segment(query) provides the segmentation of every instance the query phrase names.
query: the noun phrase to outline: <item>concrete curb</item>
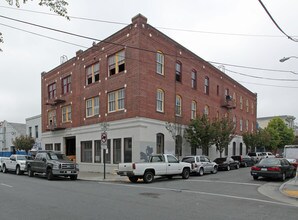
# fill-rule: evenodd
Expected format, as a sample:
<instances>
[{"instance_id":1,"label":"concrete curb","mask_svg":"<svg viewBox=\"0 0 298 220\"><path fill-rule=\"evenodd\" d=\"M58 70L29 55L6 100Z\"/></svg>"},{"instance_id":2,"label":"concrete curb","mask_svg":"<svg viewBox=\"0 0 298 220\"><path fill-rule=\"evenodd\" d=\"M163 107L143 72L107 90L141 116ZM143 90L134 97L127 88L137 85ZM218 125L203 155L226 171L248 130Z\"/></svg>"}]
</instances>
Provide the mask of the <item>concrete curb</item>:
<instances>
[{"instance_id":1,"label":"concrete curb","mask_svg":"<svg viewBox=\"0 0 298 220\"><path fill-rule=\"evenodd\" d=\"M296 184L293 182L295 182L295 178L294 178L292 179L291 179L284 183L279 187L279 191L284 195L295 199L298 199L298 180Z\"/></svg>"}]
</instances>

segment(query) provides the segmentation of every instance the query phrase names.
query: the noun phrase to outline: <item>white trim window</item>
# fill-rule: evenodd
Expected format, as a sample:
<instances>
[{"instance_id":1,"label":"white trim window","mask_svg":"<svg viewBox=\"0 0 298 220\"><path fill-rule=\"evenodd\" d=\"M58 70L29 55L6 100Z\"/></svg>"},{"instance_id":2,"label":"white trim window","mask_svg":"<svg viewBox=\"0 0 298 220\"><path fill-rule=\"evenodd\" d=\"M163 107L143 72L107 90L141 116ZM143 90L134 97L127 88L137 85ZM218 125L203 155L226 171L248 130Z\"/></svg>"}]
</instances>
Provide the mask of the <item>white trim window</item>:
<instances>
[{"instance_id":1,"label":"white trim window","mask_svg":"<svg viewBox=\"0 0 298 220\"><path fill-rule=\"evenodd\" d=\"M191 119L195 119L197 114L197 105L196 101L192 101L191 106Z\"/></svg>"},{"instance_id":2,"label":"white trim window","mask_svg":"<svg viewBox=\"0 0 298 220\"><path fill-rule=\"evenodd\" d=\"M156 56L156 72L161 75L164 75L164 56L162 52L161 51L157 51Z\"/></svg>"},{"instance_id":3,"label":"white trim window","mask_svg":"<svg viewBox=\"0 0 298 220\"><path fill-rule=\"evenodd\" d=\"M160 112L164 112L164 91L162 89L158 89L157 91L156 100L156 111Z\"/></svg>"},{"instance_id":4,"label":"white trim window","mask_svg":"<svg viewBox=\"0 0 298 220\"><path fill-rule=\"evenodd\" d=\"M108 93L108 112L114 112L122 110L124 110L125 106L125 93L124 89L122 89Z\"/></svg>"},{"instance_id":5,"label":"white trim window","mask_svg":"<svg viewBox=\"0 0 298 220\"><path fill-rule=\"evenodd\" d=\"M176 109L175 107L176 111L176 116L181 116L182 114L182 100L181 96L177 95L176 96Z\"/></svg>"}]
</instances>

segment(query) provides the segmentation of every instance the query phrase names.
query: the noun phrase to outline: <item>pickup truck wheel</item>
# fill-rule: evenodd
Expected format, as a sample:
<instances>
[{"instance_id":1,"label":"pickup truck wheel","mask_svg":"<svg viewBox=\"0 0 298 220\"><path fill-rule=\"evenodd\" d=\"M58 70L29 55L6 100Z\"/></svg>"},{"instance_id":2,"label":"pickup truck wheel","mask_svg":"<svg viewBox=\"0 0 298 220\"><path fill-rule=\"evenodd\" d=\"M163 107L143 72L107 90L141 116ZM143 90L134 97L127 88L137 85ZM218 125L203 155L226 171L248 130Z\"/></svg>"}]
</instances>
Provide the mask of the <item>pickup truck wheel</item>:
<instances>
[{"instance_id":1,"label":"pickup truck wheel","mask_svg":"<svg viewBox=\"0 0 298 220\"><path fill-rule=\"evenodd\" d=\"M182 172L182 178L184 179L188 179L190 175L190 169L186 168L184 168Z\"/></svg>"},{"instance_id":2,"label":"pickup truck wheel","mask_svg":"<svg viewBox=\"0 0 298 220\"><path fill-rule=\"evenodd\" d=\"M137 177L133 177L135 176L131 177L128 177L129 179L132 183L136 183L137 182L139 178Z\"/></svg>"},{"instance_id":3,"label":"pickup truck wheel","mask_svg":"<svg viewBox=\"0 0 298 220\"><path fill-rule=\"evenodd\" d=\"M2 170L3 168L3 173L7 173L7 170L5 165L4 163Z\"/></svg>"},{"instance_id":4,"label":"pickup truck wheel","mask_svg":"<svg viewBox=\"0 0 298 220\"><path fill-rule=\"evenodd\" d=\"M77 180L77 175L74 175L70 176L70 179L73 180Z\"/></svg>"},{"instance_id":5,"label":"pickup truck wheel","mask_svg":"<svg viewBox=\"0 0 298 220\"><path fill-rule=\"evenodd\" d=\"M48 180L52 180L53 178L53 174L51 169L48 169L47 172L47 178Z\"/></svg>"},{"instance_id":6,"label":"pickup truck wheel","mask_svg":"<svg viewBox=\"0 0 298 220\"><path fill-rule=\"evenodd\" d=\"M16 166L16 175L21 175L22 173L21 169L20 171L20 166L18 166L20 165Z\"/></svg>"},{"instance_id":7,"label":"pickup truck wheel","mask_svg":"<svg viewBox=\"0 0 298 220\"><path fill-rule=\"evenodd\" d=\"M154 180L154 176L153 172L149 171L146 171L143 177L144 182L147 183L152 183Z\"/></svg>"},{"instance_id":8,"label":"pickup truck wheel","mask_svg":"<svg viewBox=\"0 0 298 220\"><path fill-rule=\"evenodd\" d=\"M34 175L34 173L31 169L31 167L28 167L28 175L29 177L33 177Z\"/></svg>"}]
</instances>

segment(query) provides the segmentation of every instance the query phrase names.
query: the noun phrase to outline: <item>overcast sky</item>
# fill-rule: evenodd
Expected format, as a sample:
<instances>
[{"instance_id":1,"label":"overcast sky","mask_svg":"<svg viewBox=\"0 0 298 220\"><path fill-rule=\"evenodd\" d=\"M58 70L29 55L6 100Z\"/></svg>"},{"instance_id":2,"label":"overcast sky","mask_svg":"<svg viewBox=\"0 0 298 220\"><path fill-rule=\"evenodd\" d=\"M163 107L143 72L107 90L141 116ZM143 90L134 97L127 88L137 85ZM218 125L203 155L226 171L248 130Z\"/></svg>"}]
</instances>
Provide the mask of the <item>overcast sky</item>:
<instances>
[{"instance_id":1,"label":"overcast sky","mask_svg":"<svg viewBox=\"0 0 298 220\"><path fill-rule=\"evenodd\" d=\"M258 0L189 0L185 1L177 0L116 0L112 1L100 0L85 0L69 1L68 16L101 20L108 22L91 21L73 18L69 21L62 17L46 14L51 13L48 8L38 6L36 0L21 6L20 10L8 5L5 0L0 0L0 15L102 40L126 26L118 23L131 24L131 18L140 13L147 17L149 23L205 60L211 62L217 67L224 63L225 73L258 95L258 117L285 115L291 115L296 117L298 122L298 59L293 58L283 63L278 61L283 57L298 56L298 42L291 41L279 31L264 10ZM5 120L12 122L26 123L24 119L41 114L41 72L50 70L59 65L61 56L74 57L76 51L90 47L93 41L54 32L13 21L0 17L0 31L3 35L5 43L0 46L4 52L0 52L0 121ZM263 0L263 2L275 20L285 33L293 37L298 37L298 1L290 0ZM237 65L245 67L255 67L280 71L269 71L235 67L230 65ZM38 36L42 35L60 40L60 41ZM294 71L295 75L289 71Z\"/></svg>"}]
</instances>

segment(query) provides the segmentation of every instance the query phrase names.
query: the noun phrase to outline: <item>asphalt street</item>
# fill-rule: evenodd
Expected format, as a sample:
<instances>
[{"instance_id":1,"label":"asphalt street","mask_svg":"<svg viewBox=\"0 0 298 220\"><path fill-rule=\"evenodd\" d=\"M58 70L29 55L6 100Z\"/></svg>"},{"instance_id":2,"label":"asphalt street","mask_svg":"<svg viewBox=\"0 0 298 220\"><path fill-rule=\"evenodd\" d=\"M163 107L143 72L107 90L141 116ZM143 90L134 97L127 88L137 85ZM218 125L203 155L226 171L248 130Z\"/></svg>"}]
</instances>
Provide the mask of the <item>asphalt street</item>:
<instances>
[{"instance_id":1,"label":"asphalt street","mask_svg":"<svg viewBox=\"0 0 298 220\"><path fill-rule=\"evenodd\" d=\"M72 181L68 179L60 179L49 181L41 177L30 178L26 175L18 176L14 174L8 174L0 173L0 203L1 219L28 219L32 220L49 219L70 219L74 220L79 219L131 219L172 219L238 219L297 219L298 206L277 200L260 193L260 189L268 184L281 184L280 182L260 180L254 182L249 173L249 167L237 170L227 171L201 176L193 176L186 180L176 177L171 180L161 178L150 184L139 183L133 184L127 181L108 182L104 181Z\"/></svg>"}]
</instances>

